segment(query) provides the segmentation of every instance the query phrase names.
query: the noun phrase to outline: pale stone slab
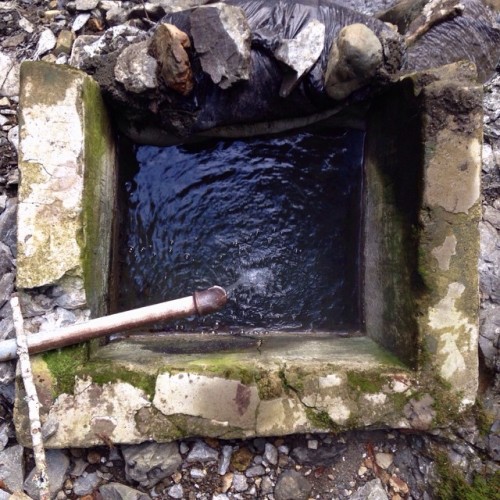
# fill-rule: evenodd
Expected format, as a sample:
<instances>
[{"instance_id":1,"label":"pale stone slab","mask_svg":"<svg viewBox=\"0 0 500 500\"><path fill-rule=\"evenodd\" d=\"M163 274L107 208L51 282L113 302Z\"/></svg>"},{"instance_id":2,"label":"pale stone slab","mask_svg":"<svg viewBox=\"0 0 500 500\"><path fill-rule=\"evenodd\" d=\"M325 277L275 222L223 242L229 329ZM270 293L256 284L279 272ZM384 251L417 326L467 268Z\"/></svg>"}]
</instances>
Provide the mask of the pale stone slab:
<instances>
[{"instance_id":1,"label":"pale stone slab","mask_svg":"<svg viewBox=\"0 0 500 500\"><path fill-rule=\"evenodd\" d=\"M187 373L172 375L167 373L158 376L153 404L165 415L172 415L181 414L205 418L220 422L227 422L229 426L245 429L251 429L255 427L256 412L259 401L256 387L244 385L238 381Z\"/></svg>"},{"instance_id":2,"label":"pale stone slab","mask_svg":"<svg viewBox=\"0 0 500 500\"><path fill-rule=\"evenodd\" d=\"M65 276L83 278L88 301L94 314L102 314L107 290L112 221L115 190L115 151L110 124L98 85L86 74L73 68L40 62L27 62L22 65L21 73L19 163L21 180L19 188L17 286L23 290L56 283Z\"/></svg>"},{"instance_id":3,"label":"pale stone slab","mask_svg":"<svg viewBox=\"0 0 500 500\"><path fill-rule=\"evenodd\" d=\"M145 393L141 390L127 383L120 382L102 385L94 384L91 379L77 379L75 384L74 395L62 394L55 401L49 411L48 418L58 421L59 425L56 434L48 439L45 444L49 448L55 443L67 443L77 447L85 447L103 444L103 437L108 438L114 443L140 443L146 439L137 428L135 417L138 411L151 405Z\"/></svg>"}]
</instances>

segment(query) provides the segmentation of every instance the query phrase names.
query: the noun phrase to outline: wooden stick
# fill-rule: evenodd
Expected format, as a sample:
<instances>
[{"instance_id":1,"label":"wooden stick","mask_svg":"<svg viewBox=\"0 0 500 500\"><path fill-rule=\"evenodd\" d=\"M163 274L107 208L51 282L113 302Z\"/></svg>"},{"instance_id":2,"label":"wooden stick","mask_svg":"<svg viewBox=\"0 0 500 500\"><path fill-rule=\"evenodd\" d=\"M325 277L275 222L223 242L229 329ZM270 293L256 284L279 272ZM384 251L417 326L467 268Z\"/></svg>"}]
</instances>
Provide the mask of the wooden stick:
<instances>
[{"instance_id":1,"label":"wooden stick","mask_svg":"<svg viewBox=\"0 0 500 500\"><path fill-rule=\"evenodd\" d=\"M47 467L41 429L39 410L40 405L33 379L30 361L28 351L27 337L24 331L23 319L19 303L18 295L14 294L11 299L11 305L13 312L13 319L16 333L17 345L17 353L21 374L26 392L26 400L27 402L34 456L37 472L35 476L35 480L39 489L40 500L50 500L49 483L47 472Z\"/></svg>"}]
</instances>

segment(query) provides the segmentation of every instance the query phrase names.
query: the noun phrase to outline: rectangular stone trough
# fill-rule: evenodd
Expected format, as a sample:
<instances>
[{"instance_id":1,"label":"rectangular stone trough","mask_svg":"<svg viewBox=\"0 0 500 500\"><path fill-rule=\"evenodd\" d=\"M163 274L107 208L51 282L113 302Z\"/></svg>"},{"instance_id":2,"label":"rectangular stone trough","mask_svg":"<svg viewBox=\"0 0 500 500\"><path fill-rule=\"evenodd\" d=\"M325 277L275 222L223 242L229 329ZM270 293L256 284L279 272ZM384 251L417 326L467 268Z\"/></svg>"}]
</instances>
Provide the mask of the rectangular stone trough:
<instances>
[{"instance_id":1,"label":"rectangular stone trough","mask_svg":"<svg viewBox=\"0 0 500 500\"><path fill-rule=\"evenodd\" d=\"M477 386L478 285L477 272L482 123L481 86L475 83L475 70L467 63L457 64L403 77L373 101L368 115L365 151L364 302L365 337L344 338L326 334L272 334L260 340L251 336L176 334L160 336L137 336L103 345L94 342L33 356L33 369L42 407L46 447L90 446L106 443L137 443L148 440L167 441L188 436L231 438L376 427L427 429L448 424L462 409L474 402ZM111 256L116 170L113 133L97 84L88 76L71 68L30 61L22 66L20 113L20 159L21 177L18 218L18 289L31 300L38 291L80 283L87 315L100 316L106 312ZM17 381L16 426L21 444L30 445L26 408L21 380Z\"/></svg>"}]
</instances>

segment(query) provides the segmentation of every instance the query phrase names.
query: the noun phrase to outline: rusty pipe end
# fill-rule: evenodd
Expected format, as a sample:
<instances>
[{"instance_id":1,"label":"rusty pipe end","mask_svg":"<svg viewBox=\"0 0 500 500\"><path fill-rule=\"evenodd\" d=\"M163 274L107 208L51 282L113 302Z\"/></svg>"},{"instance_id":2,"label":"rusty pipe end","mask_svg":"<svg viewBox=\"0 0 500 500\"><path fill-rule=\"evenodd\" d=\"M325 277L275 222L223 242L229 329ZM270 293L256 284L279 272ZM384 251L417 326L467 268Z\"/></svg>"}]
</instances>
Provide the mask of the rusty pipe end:
<instances>
[{"instance_id":1,"label":"rusty pipe end","mask_svg":"<svg viewBox=\"0 0 500 500\"><path fill-rule=\"evenodd\" d=\"M227 303L227 293L221 286L214 286L207 289L195 291L193 294L194 303L197 314L201 316L212 313L222 308Z\"/></svg>"}]
</instances>

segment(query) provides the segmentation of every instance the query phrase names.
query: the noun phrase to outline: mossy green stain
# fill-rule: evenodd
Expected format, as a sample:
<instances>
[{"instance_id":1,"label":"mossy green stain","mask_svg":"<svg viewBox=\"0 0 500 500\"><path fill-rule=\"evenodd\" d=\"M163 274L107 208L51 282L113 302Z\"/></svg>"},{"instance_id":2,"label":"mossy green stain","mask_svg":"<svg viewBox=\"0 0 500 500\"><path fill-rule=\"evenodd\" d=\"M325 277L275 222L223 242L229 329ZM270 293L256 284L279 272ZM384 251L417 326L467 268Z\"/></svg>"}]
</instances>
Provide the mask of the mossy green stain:
<instances>
[{"instance_id":1,"label":"mossy green stain","mask_svg":"<svg viewBox=\"0 0 500 500\"><path fill-rule=\"evenodd\" d=\"M76 376L90 376L94 383L102 385L110 383L122 382L127 383L145 392L150 400L154 397L157 374L150 374L130 369L115 363L111 364L89 361L84 366L80 366L76 372Z\"/></svg>"},{"instance_id":2,"label":"mossy green stain","mask_svg":"<svg viewBox=\"0 0 500 500\"><path fill-rule=\"evenodd\" d=\"M387 381L387 378L377 372L369 371L371 372L349 371L346 374L348 387L353 391L366 394L371 394L381 392L384 385Z\"/></svg>"},{"instance_id":3,"label":"mossy green stain","mask_svg":"<svg viewBox=\"0 0 500 500\"><path fill-rule=\"evenodd\" d=\"M88 359L88 344L80 344L82 345L70 346L62 349L45 352L42 356L54 378L53 394L54 398L64 393L69 394L73 394L75 385L75 375L78 370L85 365Z\"/></svg>"},{"instance_id":4,"label":"mossy green stain","mask_svg":"<svg viewBox=\"0 0 500 500\"><path fill-rule=\"evenodd\" d=\"M80 237L80 244L83 249L83 267L85 288L89 305L94 316L99 316L106 313L108 293L108 277L111 246L112 219L115 193L114 150L111 126L98 84L89 77L85 77L82 87L82 102L85 134L84 161L85 165L82 224L83 231Z\"/></svg>"},{"instance_id":5,"label":"mossy green stain","mask_svg":"<svg viewBox=\"0 0 500 500\"><path fill-rule=\"evenodd\" d=\"M305 413L307 418L315 428L322 429L327 429L333 432L338 432L343 428L335 423L331 418L327 412L323 410L319 410L311 407L305 407Z\"/></svg>"},{"instance_id":6,"label":"mossy green stain","mask_svg":"<svg viewBox=\"0 0 500 500\"><path fill-rule=\"evenodd\" d=\"M434 486L436 498L443 500L475 500L500 499L500 471L490 474L481 475L476 473L473 478L471 483L467 482L462 472L452 465L447 455L443 452L437 454L435 462L438 479Z\"/></svg>"}]
</instances>

